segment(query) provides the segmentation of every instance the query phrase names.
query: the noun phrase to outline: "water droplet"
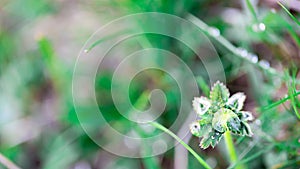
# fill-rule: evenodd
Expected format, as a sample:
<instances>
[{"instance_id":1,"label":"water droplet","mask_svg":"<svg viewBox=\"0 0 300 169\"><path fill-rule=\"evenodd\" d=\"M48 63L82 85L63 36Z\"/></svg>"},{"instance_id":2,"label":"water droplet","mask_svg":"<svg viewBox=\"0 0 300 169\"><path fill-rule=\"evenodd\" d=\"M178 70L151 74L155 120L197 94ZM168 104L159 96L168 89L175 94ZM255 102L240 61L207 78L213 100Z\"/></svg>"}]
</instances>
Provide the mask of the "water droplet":
<instances>
[{"instance_id":1,"label":"water droplet","mask_svg":"<svg viewBox=\"0 0 300 169\"><path fill-rule=\"evenodd\" d=\"M216 133L216 135L219 135L219 133Z\"/></svg>"},{"instance_id":2,"label":"water droplet","mask_svg":"<svg viewBox=\"0 0 300 169\"><path fill-rule=\"evenodd\" d=\"M255 32L261 32L265 31L266 27L264 23L259 23L252 25L252 30Z\"/></svg>"},{"instance_id":3,"label":"water droplet","mask_svg":"<svg viewBox=\"0 0 300 169\"><path fill-rule=\"evenodd\" d=\"M249 52L245 49L240 47L236 49L236 51L239 55L243 57L247 57L248 53Z\"/></svg>"},{"instance_id":4,"label":"water droplet","mask_svg":"<svg viewBox=\"0 0 300 169\"><path fill-rule=\"evenodd\" d=\"M90 50L86 49L85 48L84 53L88 53L89 51Z\"/></svg>"},{"instance_id":5,"label":"water droplet","mask_svg":"<svg viewBox=\"0 0 300 169\"><path fill-rule=\"evenodd\" d=\"M210 27L208 30L209 34L212 36L216 37L220 36L220 30L214 27Z\"/></svg>"},{"instance_id":6,"label":"water droplet","mask_svg":"<svg viewBox=\"0 0 300 169\"><path fill-rule=\"evenodd\" d=\"M258 61L258 56L256 54L250 53L248 55L249 60L254 63L257 63Z\"/></svg>"},{"instance_id":7,"label":"water droplet","mask_svg":"<svg viewBox=\"0 0 300 169\"><path fill-rule=\"evenodd\" d=\"M268 61L264 60L260 60L259 63L260 66L264 68L269 68L270 67L270 63Z\"/></svg>"},{"instance_id":8,"label":"water droplet","mask_svg":"<svg viewBox=\"0 0 300 169\"><path fill-rule=\"evenodd\" d=\"M261 121L257 119L256 121L255 119L255 124L259 126L261 125Z\"/></svg>"},{"instance_id":9,"label":"water droplet","mask_svg":"<svg viewBox=\"0 0 300 169\"><path fill-rule=\"evenodd\" d=\"M213 136L211 136L211 139L215 139L215 137Z\"/></svg>"}]
</instances>

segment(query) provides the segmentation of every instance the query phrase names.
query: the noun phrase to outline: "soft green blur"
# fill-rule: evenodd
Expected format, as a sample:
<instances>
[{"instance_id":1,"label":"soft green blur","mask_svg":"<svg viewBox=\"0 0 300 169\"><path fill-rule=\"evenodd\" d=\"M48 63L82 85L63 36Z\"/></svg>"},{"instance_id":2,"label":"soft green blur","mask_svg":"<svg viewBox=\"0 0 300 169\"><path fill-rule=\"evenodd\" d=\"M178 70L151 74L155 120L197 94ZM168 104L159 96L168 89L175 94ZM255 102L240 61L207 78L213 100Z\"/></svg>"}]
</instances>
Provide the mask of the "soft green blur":
<instances>
[{"instance_id":1,"label":"soft green blur","mask_svg":"<svg viewBox=\"0 0 300 169\"><path fill-rule=\"evenodd\" d=\"M87 39L99 28L110 21L128 14L144 12L162 12L185 18L191 13L207 24L219 29L222 36L231 43L258 55L258 60L267 60L277 73L270 73L256 64L249 62L234 54L218 39L211 38L224 67L227 85L232 93L240 91L247 95L245 109L253 112L255 119L251 126L254 134L253 138L233 136L238 158L237 163L231 164L223 141L213 149L202 150L198 145L200 141L195 137L190 138L189 145L214 168L235 167L238 163L247 168L300 168L300 124L299 113L300 103L298 95L300 77L298 69L300 65L300 26L274 1L236 1L180 0L176 1L166 0L92 0L88 1L78 0L1 0L0 6L0 152L9 159L22 168L27 169L41 168L46 169L133 169L137 168L156 169L172 169L176 163L174 148L161 155L142 159L121 157L107 152L97 145L84 131L81 127L74 108L72 94L72 78L77 56ZM189 66L197 80L201 95L208 95L210 84L207 73L200 59L188 47L172 38L160 35L148 34L136 37L126 45L114 50L111 54L113 59L108 58L103 67L100 67L95 78L95 89L98 106L107 122L121 133L129 133L133 122L127 119L116 109L111 94L111 81L115 68L121 61L121 53L130 53L138 49L150 47L162 49L173 52ZM168 73L158 70L145 70L137 75L131 82L129 89L129 97L136 109L144 110L150 106L148 101L149 91L159 88L164 92L167 102L166 108L157 121L167 127L171 126L178 114L181 93L174 79ZM193 169L202 167L191 154L179 153L183 158L187 157L188 168ZM291 13L299 22L300 14L292 4L285 4L288 9L292 8ZM103 126L97 120L87 116L86 118L92 126ZM165 65L171 62L163 58L156 60L157 64ZM99 141L110 142L101 137L104 132L99 128ZM289 96L290 101L284 102L279 99ZM146 137L144 132L136 129L139 134ZM125 84L120 83L118 87L124 88ZM185 104L191 107L192 101ZM161 132L155 129L152 134ZM196 38L190 40L199 43ZM150 151L146 144L145 151ZM0 169L6 168L0 164Z\"/></svg>"}]
</instances>

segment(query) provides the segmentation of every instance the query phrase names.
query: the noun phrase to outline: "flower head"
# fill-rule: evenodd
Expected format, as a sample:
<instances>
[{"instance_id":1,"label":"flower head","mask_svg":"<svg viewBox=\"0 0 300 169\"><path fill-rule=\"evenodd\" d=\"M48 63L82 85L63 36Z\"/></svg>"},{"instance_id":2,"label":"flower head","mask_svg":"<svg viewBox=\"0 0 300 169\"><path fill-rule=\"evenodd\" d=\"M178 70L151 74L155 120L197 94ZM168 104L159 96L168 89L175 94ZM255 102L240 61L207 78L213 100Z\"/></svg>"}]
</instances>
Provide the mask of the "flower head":
<instances>
[{"instance_id":1,"label":"flower head","mask_svg":"<svg viewBox=\"0 0 300 169\"><path fill-rule=\"evenodd\" d=\"M210 93L209 99L203 96L199 97L195 97L192 103L195 111L198 115L200 120L192 123L190 127L190 130L192 134L198 137L202 137L200 144L201 148L205 149L211 145L213 147L220 141L223 135L226 131L230 131L235 134L242 135L252 136L253 134L249 125L247 122L253 120L253 117L251 113L247 111L242 111L243 106L246 98L245 94L240 92L234 94L230 97L229 91L225 85L221 82L217 81L213 86Z\"/></svg>"}]
</instances>

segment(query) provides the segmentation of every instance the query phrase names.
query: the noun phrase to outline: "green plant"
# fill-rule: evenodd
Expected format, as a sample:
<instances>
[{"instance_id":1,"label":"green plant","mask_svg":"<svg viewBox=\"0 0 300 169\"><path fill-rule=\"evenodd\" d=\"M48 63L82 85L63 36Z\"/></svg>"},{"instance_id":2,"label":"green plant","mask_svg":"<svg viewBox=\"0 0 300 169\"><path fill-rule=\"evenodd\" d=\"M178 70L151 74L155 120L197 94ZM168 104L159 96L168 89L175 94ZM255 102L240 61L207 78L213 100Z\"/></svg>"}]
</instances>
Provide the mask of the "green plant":
<instances>
[{"instance_id":1,"label":"green plant","mask_svg":"<svg viewBox=\"0 0 300 169\"><path fill-rule=\"evenodd\" d=\"M155 122L151 122L150 124L158 129L163 131L171 136L175 139L191 153L203 167L207 169L211 169L211 167L196 153L193 149L177 136L169 130L160 124Z\"/></svg>"},{"instance_id":2,"label":"green plant","mask_svg":"<svg viewBox=\"0 0 300 169\"><path fill-rule=\"evenodd\" d=\"M199 118L200 119L190 125L190 130L192 134L198 137L202 137L200 144L200 147L204 149L208 148L210 146L215 147L222 137L227 131L231 131L232 133L244 136L244 135L251 136L253 135L250 127L247 122L254 119L251 113L247 111L242 111L243 105L246 98L244 94L240 92L235 94L230 97L229 91L226 86L221 83L217 81L212 88L210 94L209 99L205 97L196 97L193 101L193 105L194 109L198 115Z\"/></svg>"}]
</instances>

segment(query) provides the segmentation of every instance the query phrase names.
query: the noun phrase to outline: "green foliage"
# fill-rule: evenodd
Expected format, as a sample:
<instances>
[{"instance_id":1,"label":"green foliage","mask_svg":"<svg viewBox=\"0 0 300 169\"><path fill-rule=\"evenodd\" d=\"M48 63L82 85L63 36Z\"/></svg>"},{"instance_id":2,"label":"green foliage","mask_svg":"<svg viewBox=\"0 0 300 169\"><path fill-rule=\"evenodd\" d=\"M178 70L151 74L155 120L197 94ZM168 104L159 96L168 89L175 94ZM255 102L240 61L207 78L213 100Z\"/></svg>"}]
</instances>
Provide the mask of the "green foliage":
<instances>
[{"instance_id":1,"label":"green foliage","mask_svg":"<svg viewBox=\"0 0 300 169\"><path fill-rule=\"evenodd\" d=\"M229 91L225 85L218 81L213 85L210 94L210 100L205 97L195 98L193 101L193 105L194 109L199 116L200 120L195 122L190 125L190 129L192 134L198 137L202 137L200 143L200 147L204 149L208 148L210 146L215 147L216 145L221 139L223 135L226 131L230 131L235 134L242 135L252 136L253 134L249 125L247 122L250 120L254 120L250 112L241 111L246 97L243 93L237 93L229 97Z\"/></svg>"},{"instance_id":2,"label":"green foliage","mask_svg":"<svg viewBox=\"0 0 300 169\"><path fill-rule=\"evenodd\" d=\"M251 0L239 1L227 1L183 0L176 1L160 0L138 0L106 1L92 0L87 2L79 1L75 2L42 0L5 0L0 2L0 93L0 150L3 155L22 168L102 168L106 169L125 168L172 168L176 162L174 159L179 153L181 161L187 158L188 168L202 168L205 161L213 168L254 168L299 168L300 161L299 156L300 111L299 90L299 49L300 45L299 26L299 11L284 3L255 3ZM89 35L96 31L98 25L103 25L118 17L140 12L161 12L175 15L195 24L209 37L216 49L217 59L223 63L227 84L231 91L244 91L247 95L247 101L243 93L237 93L231 96L225 86L220 83L215 86L211 94L207 83L210 79L201 60L184 44L176 39L159 35L141 35L121 41L120 45L134 41L120 50L118 44L115 51L99 69L95 77L95 93L98 105L106 121L100 121L88 113L94 110L87 109L83 116L86 122L97 129L99 140L105 142L111 141L104 139L105 129L102 128L106 122L118 131L125 134L133 127L133 122L123 117L122 113L132 113L130 109L120 113L116 108L111 95L113 70L122 58L113 56L151 47L173 52L185 62L194 74L201 92L207 97L199 97L196 102L198 119L191 126L191 131L194 136L188 144L181 142L190 152L188 156L177 152L173 149L159 156L142 159L133 159L112 155L102 149L82 131L72 100L72 75L77 55ZM174 80L164 73L158 71L144 74L133 80L129 90L130 100L136 109L145 110L149 104L148 95L154 88L162 89L167 99L166 109L157 120L166 127L171 126L178 116L181 91ZM123 31L122 26L127 27L127 23L115 29L122 30L109 35L105 34L88 48L86 52L98 47L100 43L131 32ZM133 128L140 136L151 137L153 133L146 133L140 128ZM162 57L157 57L156 63L164 66L170 62ZM203 147L218 146L214 149L202 150L198 148L198 137ZM195 46L201 44L202 40L191 37L190 41L195 42ZM144 144L143 151L151 151L152 147ZM119 87L124 89L125 83L120 80ZM256 131L254 137L246 137L252 134L251 129ZM212 67L216 59L210 57ZM171 27L170 31L176 32L177 27ZM190 100L184 101L183 105L189 105ZM252 113L255 117L254 123L247 123L253 119ZM218 72L212 76L217 80ZM159 29L164 25L154 25ZM182 71L175 66L174 71ZM138 24L129 24L134 28ZM264 29L257 29L260 25ZM249 56L254 56L252 61ZM166 22L166 28L170 27ZM244 111L243 107L250 111ZM160 133L156 129L154 133ZM178 126L184 128L188 126Z\"/></svg>"}]
</instances>

